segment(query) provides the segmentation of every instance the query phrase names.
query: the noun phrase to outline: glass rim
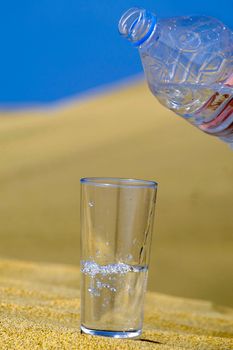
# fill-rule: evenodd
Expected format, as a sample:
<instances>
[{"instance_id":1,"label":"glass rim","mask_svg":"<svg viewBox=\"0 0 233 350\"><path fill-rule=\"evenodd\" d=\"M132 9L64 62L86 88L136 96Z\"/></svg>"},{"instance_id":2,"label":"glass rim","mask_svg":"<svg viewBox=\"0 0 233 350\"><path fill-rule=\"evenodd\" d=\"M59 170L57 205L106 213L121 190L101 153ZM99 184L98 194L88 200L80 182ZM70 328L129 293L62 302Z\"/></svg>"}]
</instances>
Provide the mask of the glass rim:
<instances>
[{"instance_id":1,"label":"glass rim","mask_svg":"<svg viewBox=\"0 0 233 350\"><path fill-rule=\"evenodd\" d=\"M96 186L103 187L112 187L131 188L157 188L158 184L157 182L151 180L147 180L128 178L107 177L85 177L80 179L80 183L83 184Z\"/></svg>"}]
</instances>

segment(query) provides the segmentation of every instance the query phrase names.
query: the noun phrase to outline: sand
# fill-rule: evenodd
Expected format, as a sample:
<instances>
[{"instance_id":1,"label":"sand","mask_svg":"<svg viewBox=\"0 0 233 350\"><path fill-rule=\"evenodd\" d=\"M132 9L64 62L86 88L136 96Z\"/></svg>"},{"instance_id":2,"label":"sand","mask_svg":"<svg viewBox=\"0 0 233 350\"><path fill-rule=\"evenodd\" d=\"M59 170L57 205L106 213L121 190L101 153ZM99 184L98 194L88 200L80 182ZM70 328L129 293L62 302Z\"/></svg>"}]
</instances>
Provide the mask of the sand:
<instances>
[{"instance_id":1,"label":"sand","mask_svg":"<svg viewBox=\"0 0 233 350\"><path fill-rule=\"evenodd\" d=\"M80 334L80 311L79 270L76 266L66 265L43 264L0 259L0 284L1 306L0 317L0 350L7 350L44 349L65 350L77 349L84 350L134 350L145 349L174 350L233 350L233 309L221 307L205 301L178 298L149 292L146 299L144 328L143 333L139 340L117 340Z\"/></svg>"},{"instance_id":2,"label":"sand","mask_svg":"<svg viewBox=\"0 0 233 350\"><path fill-rule=\"evenodd\" d=\"M0 241L0 255L6 258L12 258L20 260L78 264L79 260L79 178L83 176L106 176L133 177L159 181L149 280L150 290L179 296L212 300L216 303L233 306L232 292L233 288L232 270L233 260L233 243L232 239L233 225L232 215L233 201L233 153L227 145L201 132L171 112L162 107L151 94L145 84L137 84L80 101L73 100L66 104L56 105L49 109L33 109L0 113L0 214L1 218Z\"/></svg>"}]
</instances>

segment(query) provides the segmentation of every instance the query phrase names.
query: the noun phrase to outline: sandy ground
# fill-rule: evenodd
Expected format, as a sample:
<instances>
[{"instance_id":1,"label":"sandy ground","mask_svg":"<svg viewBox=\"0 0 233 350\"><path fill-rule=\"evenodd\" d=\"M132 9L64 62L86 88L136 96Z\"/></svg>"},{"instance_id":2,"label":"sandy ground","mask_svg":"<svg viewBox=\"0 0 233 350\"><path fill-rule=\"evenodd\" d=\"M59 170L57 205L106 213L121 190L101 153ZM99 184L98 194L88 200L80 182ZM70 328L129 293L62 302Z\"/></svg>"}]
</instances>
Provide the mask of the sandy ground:
<instances>
[{"instance_id":1,"label":"sandy ground","mask_svg":"<svg viewBox=\"0 0 233 350\"><path fill-rule=\"evenodd\" d=\"M143 333L139 340L114 340L106 338L81 335L79 330L80 316L79 270L73 266L43 264L4 260L0 260L0 294L1 298L0 309L0 350L19 350L24 349L37 350L70 350L74 349L85 350L114 350L137 350L141 349L178 350L186 349L205 350L231 350L233 346L233 310L229 308L219 307L208 302L177 298L155 293L148 293L145 308L145 321Z\"/></svg>"},{"instance_id":2,"label":"sandy ground","mask_svg":"<svg viewBox=\"0 0 233 350\"><path fill-rule=\"evenodd\" d=\"M0 124L0 217L1 221L0 236L0 255L5 258L61 263L79 264L79 178L85 176L113 176L149 179L153 179L159 182L149 281L149 290L186 297L207 299L225 305L233 305L232 293L233 287L232 271L233 259L232 249L233 215L233 152L223 143L202 133L158 104L143 83L85 101L78 101L46 110L31 110L14 113L1 113Z\"/></svg>"}]
</instances>

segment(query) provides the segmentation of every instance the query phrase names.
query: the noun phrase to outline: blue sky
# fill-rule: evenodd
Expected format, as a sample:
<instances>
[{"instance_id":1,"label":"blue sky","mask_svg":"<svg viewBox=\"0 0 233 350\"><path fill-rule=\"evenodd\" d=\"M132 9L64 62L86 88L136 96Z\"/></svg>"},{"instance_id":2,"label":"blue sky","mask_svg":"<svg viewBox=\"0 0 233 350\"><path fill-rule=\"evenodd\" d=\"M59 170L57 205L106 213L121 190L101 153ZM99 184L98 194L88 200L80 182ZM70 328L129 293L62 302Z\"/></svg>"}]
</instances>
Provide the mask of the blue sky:
<instances>
[{"instance_id":1,"label":"blue sky","mask_svg":"<svg viewBox=\"0 0 233 350\"><path fill-rule=\"evenodd\" d=\"M135 6L143 7L157 13L158 17L163 17L196 14L204 14L219 18L227 25L232 26L233 0L227 0L223 2L198 0L194 1L154 0L143 1L119 0L115 1L107 0L90 0L86 1L62 0L19 0L1 2L0 9L1 51L0 62L0 105L18 105L47 103L74 96L93 88L120 80L127 77L140 73L142 69L137 52L128 42L119 36L117 28L118 21L122 13L130 7Z\"/></svg>"}]
</instances>

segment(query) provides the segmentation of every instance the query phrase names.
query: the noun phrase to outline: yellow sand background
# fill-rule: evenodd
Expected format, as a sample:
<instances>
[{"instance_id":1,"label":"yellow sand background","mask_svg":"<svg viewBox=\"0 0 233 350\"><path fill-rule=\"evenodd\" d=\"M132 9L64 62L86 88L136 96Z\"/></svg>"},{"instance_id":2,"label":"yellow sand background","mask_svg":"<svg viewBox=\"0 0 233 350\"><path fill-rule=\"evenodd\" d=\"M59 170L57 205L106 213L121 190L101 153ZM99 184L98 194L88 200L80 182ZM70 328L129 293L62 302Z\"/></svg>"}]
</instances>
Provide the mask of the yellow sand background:
<instances>
[{"instance_id":1,"label":"yellow sand background","mask_svg":"<svg viewBox=\"0 0 233 350\"><path fill-rule=\"evenodd\" d=\"M149 280L149 290L181 296L206 299L226 305L233 305L232 291L233 287L232 269L233 263L233 152L227 145L199 131L177 116L163 108L150 93L144 83L136 85L90 99L70 103L46 110L0 113L0 257L37 261L79 264L79 178L86 176L100 176L131 177L157 180L159 184Z\"/></svg>"}]
</instances>

